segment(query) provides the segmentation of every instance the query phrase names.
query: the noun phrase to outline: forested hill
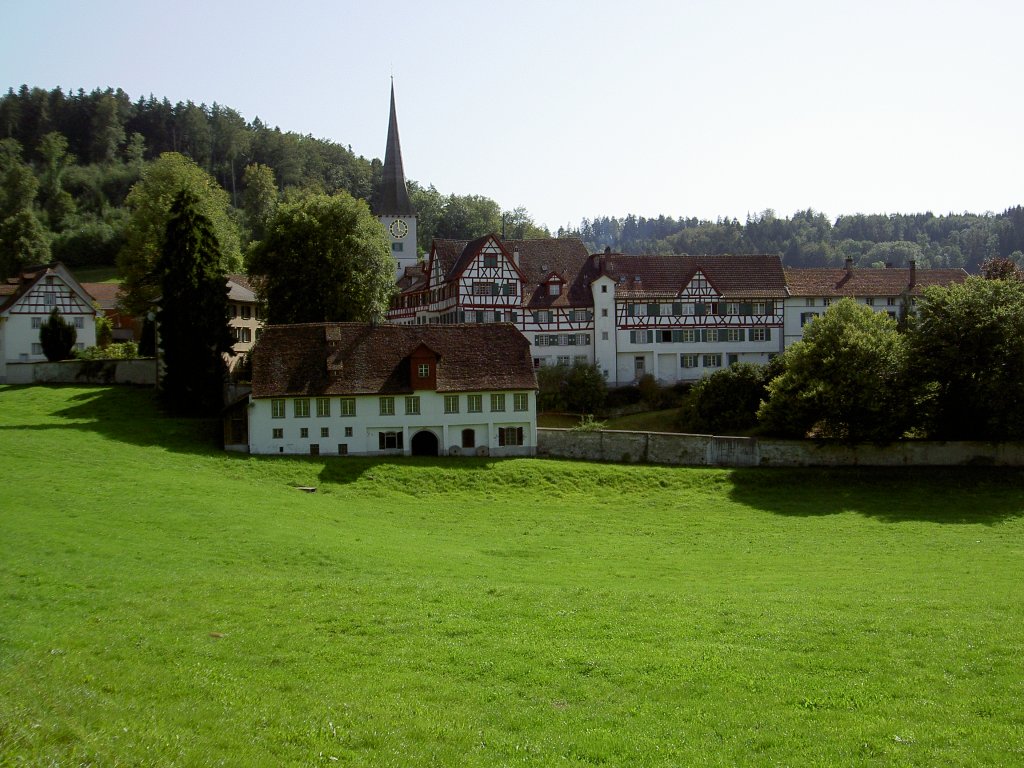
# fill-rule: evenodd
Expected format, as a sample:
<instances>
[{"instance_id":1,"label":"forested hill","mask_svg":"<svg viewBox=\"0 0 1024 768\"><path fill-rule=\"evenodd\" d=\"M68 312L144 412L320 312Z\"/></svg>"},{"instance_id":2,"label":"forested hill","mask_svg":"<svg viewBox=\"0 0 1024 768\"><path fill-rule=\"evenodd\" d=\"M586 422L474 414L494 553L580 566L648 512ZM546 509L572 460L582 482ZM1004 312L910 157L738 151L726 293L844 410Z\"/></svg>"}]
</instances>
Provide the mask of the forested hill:
<instances>
[{"instance_id":1,"label":"forested hill","mask_svg":"<svg viewBox=\"0 0 1024 768\"><path fill-rule=\"evenodd\" d=\"M269 126L256 117L249 121L229 106L171 102L151 96L133 99L120 89L67 92L22 86L0 97L0 272L8 272L18 262L53 257L75 266L113 264L123 244L128 217L124 204L128 192L150 162L165 152L180 152L210 174L229 195L243 249L251 236L245 202L245 169L257 163L271 169L280 198L315 192L345 191L372 203L381 180L381 161L360 156L338 143ZM912 214L840 216L836 221L809 209L781 219L769 210L741 222L732 218L708 221L691 218L596 217L557 232L581 237L594 252L609 248L628 253L782 253L787 264L797 266L840 264L849 256L859 265L902 263L913 257L923 266L961 266L975 272L985 258L1003 255L1024 263L1024 209L1018 206L997 214ZM444 195L426 183L410 182L410 192L419 216L419 248L427 251L432 237L472 238L492 231L518 238L547 235L524 208L503 212L497 202L480 195Z\"/></svg>"},{"instance_id":2,"label":"forested hill","mask_svg":"<svg viewBox=\"0 0 1024 768\"><path fill-rule=\"evenodd\" d=\"M600 217L583 221L579 229L559 231L578 235L596 251L607 247L627 253L780 253L788 266L806 267L840 265L849 257L859 266L902 264L913 258L923 267L961 267L975 273L986 258L1007 257L1024 266L1024 207L1016 206L997 214L860 214L841 216L834 221L819 211L804 210L782 219L770 210L747 218L745 222L727 218L714 221L682 218Z\"/></svg>"}]
</instances>

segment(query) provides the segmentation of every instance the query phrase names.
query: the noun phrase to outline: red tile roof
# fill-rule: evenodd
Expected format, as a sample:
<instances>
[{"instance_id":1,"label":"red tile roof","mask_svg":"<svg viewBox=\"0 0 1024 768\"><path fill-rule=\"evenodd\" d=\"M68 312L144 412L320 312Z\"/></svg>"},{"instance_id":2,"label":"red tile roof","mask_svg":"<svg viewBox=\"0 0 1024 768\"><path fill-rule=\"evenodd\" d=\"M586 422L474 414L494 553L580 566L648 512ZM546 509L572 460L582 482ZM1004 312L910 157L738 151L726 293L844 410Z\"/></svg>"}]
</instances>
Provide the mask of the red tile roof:
<instances>
[{"instance_id":1,"label":"red tile roof","mask_svg":"<svg viewBox=\"0 0 1024 768\"><path fill-rule=\"evenodd\" d=\"M913 286L910 268L796 268L785 268L785 274L790 295L812 297L847 297L898 296L907 291L914 296L922 293L923 289L934 285L943 286L964 281L969 275L962 269L914 269Z\"/></svg>"},{"instance_id":2,"label":"red tile roof","mask_svg":"<svg viewBox=\"0 0 1024 768\"><path fill-rule=\"evenodd\" d=\"M725 298L784 298L786 294L785 275L778 255L708 255L698 256L676 255L667 256L643 255L603 254L594 257L598 270L617 281L616 298L665 298L678 296L699 269L718 292Z\"/></svg>"},{"instance_id":3,"label":"red tile roof","mask_svg":"<svg viewBox=\"0 0 1024 768\"><path fill-rule=\"evenodd\" d=\"M459 325L372 325L356 323L320 323L267 326L253 350L253 397L412 393L407 358L419 345L425 345L438 354L437 392L454 392L537 389L537 384L528 342L511 324Z\"/></svg>"},{"instance_id":4,"label":"red tile roof","mask_svg":"<svg viewBox=\"0 0 1024 768\"><path fill-rule=\"evenodd\" d=\"M101 309L106 310L113 310L116 308L120 290L121 287L119 283L81 283L82 288L94 299Z\"/></svg>"}]
</instances>

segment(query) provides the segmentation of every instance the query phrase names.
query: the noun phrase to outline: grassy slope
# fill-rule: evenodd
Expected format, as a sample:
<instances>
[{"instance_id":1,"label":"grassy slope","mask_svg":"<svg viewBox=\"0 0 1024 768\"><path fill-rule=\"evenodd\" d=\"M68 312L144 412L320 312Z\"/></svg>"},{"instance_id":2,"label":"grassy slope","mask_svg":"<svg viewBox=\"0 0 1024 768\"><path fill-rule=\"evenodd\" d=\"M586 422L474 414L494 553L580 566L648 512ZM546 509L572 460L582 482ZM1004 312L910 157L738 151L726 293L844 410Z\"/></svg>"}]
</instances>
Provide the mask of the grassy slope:
<instances>
[{"instance_id":1,"label":"grassy slope","mask_svg":"<svg viewBox=\"0 0 1024 768\"><path fill-rule=\"evenodd\" d=\"M590 765L1007 765L1024 763L1022 575L1024 552L1021 473L737 471L626 467L546 461L298 459L228 456L205 447L205 425L157 418L145 392L101 389L0 388L0 463L7 481L0 517L0 763L130 765ZM304 484L319 486L315 495L293 489Z\"/></svg>"}]
</instances>

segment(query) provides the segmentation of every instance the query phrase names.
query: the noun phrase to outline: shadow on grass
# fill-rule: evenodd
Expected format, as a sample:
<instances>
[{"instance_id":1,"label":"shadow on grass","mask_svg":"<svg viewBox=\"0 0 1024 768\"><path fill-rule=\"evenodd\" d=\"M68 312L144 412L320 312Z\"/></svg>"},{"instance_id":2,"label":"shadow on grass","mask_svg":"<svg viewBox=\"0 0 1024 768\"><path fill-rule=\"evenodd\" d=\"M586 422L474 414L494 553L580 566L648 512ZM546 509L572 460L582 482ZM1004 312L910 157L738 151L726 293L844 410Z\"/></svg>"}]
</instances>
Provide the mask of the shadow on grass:
<instances>
[{"instance_id":1,"label":"shadow on grass","mask_svg":"<svg viewBox=\"0 0 1024 768\"><path fill-rule=\"evenodd\" d=\"M64 398L63 402L71 405L49 412L55 418L52 422L37 424L14 424L2 426L0 430L77 430L97 433L107 438L142 447L159 446L178 453L207 454L220 449L221 421L213 419L185 418L170 416L163 411L153 389L144 387L115 386L89 388ZM74 384L59 388L78 389ZM45 389L53 389L58 387L48 385Z\"/></svg>"},{"instance_id":2,"label":"shadow on grass","mask_svg":"<svg viewBox=\"0 0 1024 768\"><path fill-rule=\"evenodd\" d=\"M918 521L945 524L992 524L1024 516L1024 469L959 467L881 468L852 467L832 469L736 469L730 473L732 482L731 499L750 507L786 516L818 516L851 512L893 523Z\"/></svg>"}]
</instances>

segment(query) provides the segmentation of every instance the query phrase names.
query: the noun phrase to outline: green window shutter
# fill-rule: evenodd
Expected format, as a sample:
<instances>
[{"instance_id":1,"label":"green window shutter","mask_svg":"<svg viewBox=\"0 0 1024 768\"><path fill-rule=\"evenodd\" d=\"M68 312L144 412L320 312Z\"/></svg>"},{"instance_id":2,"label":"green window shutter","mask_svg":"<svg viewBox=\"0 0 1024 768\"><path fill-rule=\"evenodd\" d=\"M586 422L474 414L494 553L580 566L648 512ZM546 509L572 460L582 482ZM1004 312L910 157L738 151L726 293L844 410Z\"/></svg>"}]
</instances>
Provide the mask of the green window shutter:
<instances>
[{"instance_id":1,"label":"green window shutter","mask_svg":"<svg viewBox=\"0 0 1024 768\"><path fill-rule=\"evenodd\" d=\"M701 316L707 314L707 305L703 303L695 303L695 315Z\"/></svg>"},{"instance_id":2,"label":"green window shutter","mask_svg":"<svg viewBox=\"0 0 1024 768\"><path fill-rule=\"evenodd\" d=\"M740 303L740 315L748 316L752 314L752 303Z\"/></svg>"},{"instance_id":3,"label":"green window shutter","mask_svg":"<svg viewBox=\"0 0 1024 768\"><path fill-rule=\"evenodd\" d=\"M766 331L766 340L769 341L772 339L772 329L769 327L765 329Z\"/></svg>"},{"instance_id":4,"label":"green window shutter","mask_svg":"<svg viewBox=\"0 0 1024 768\"><path fill-rule=\"evenodd\" d=\"M705 329L700 329L699 334L699 341L703 343L707 341L707 330Z\"/></svg>"},{"instance_id":5,"label":"green window shutter","mask_svg":"<svg viewBox=\"0 0 1024 768\"><path fill-rule=\"evenodd\" d=\"M660 313L660 306L657 304L647 304L647 316L658 316Z\"/></svg>"},{"instance_id":6,"label":"green window shutter","mask_svg":"<svg viewBox=\"0 0 1024 768\"><path fill-rule=\"evenodd\" d=\"M746 329L740 328L738 331L738 340L742 342L746 340ZM749 305L748 306L749 309Z\"/></svg>"},{"instance_id":7,"label":"green window shutter","mask_svg":"<svg viewBox=\"0 0 1024 768\"><path fill-rule=\"evenodd\" d=\"M677 302L672 304L672 309L673 315L678 316L682 316L682 303Z\"/></svg>"}]
</instances>

